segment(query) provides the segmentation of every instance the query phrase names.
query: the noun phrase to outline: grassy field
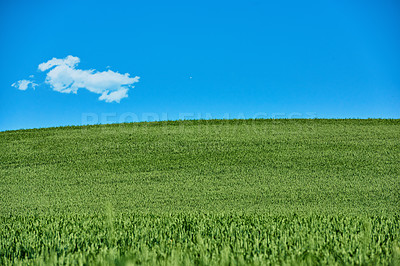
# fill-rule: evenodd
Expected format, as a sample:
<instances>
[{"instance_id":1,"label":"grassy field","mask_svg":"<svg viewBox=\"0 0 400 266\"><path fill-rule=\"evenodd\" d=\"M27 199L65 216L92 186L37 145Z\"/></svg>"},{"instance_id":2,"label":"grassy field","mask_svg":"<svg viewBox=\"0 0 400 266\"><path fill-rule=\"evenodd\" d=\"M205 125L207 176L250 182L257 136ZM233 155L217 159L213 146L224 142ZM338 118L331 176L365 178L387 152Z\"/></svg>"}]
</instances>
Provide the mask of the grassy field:
<instances>
[{"instance_id":1,"label":"grassy field","mask_svg":"<svg viewBox=\"0 0 400 266\"><path fill-rule=\"evenodd\" d=\"M305 264L400 264L400 120L204 120L197 121L158 122L41 129L0 132L0 264L43 263L123 264L128 263L155 264Z\"/></svg>"}]
</instances>

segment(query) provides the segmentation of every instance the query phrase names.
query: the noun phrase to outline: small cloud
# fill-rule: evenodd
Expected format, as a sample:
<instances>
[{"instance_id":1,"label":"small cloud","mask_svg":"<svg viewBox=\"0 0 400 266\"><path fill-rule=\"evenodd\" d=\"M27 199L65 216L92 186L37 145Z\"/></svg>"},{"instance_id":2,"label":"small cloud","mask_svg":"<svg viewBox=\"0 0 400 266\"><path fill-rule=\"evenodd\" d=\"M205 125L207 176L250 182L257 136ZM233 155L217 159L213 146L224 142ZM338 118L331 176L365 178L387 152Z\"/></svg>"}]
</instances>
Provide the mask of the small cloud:
<instances>
[{"instance_id":1,"label":"small cloud","mask_svg":"<svg viewBox=\"0 0 400 266\"><path fill-rule=\"evenodd\" d=\"M104 100L107 102L114 102L112 101L120 102L121 99L129 97L127 96L128 89L121 89L119 90L118 90L111 92L108 90L104 91L100 97L99 96L99 100Z\"/></svg>"},{"instance_id":2,"label":"small cloud","mask_svg":"<svg viewBox=\"0 0 400 266\"><path fill-rule=\"evenodd\" d=\"M44 63L42 63L38 66L39 70L44 71L45 71L53 67L54 66L63 66L61 65L67 66L73 68L80 62L80 58L69 55L64 59L60 59L54 58Z\"/></svg>"},{"instance_id":3,"label":"small cloud","mask_svg":"<svg viewBox=\"0 0 400 266\"><path fill-rule=\"evenodd\" d=\"M29 85L30 85L34 90L36 86L38 86L39 85L29 80L21 80L16 82L11 85L12 86L20 90L24 91L28 89Z\"/></svg>"},{"instance_id":4,"label":"small cloud","mask_svg":"<svg viewBox=\"0 0 400 266\"><path fill-rule=\"evenodd\" d=\"M74 93L76 94L79 89L85 89L89 91L100 95L98 100L103 100L106 102L115 102L119 103L121 99L128 97L128 92L130 88L134 88L133 84L139 81L140 77L136 76L131 78L129 73L121 74L108 69L107 71L100 72L93 69L87 70L77 69L76 67L80 62L79 58L70 55L63 59L54 58L46 62L39 64L38 69L43 72L47 72L45 82L47 84L55 91L63 93ZM26 89L29 83L21 87ZM33 83L31 82L33 87L38 85Z\"/></svg>"}]
</instances>

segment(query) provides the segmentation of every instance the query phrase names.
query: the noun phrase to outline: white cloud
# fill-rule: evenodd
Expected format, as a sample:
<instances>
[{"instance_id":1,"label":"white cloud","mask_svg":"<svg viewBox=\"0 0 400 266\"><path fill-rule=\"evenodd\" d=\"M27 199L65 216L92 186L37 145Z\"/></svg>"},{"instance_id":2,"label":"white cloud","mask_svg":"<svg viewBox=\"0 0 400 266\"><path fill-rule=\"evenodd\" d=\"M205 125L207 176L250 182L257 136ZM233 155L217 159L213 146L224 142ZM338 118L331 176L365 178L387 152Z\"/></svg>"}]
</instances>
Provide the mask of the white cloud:
<instances>
[{"instance_id":1,"label":"white cloud","mask_svg":"<svg viewBox=\"0 0 400 266\"><path fill-rule=\"evenodd\" d=\"M129 97L128 96L127 94L128 90L129 89L123 88L125 89L121 89L111 92L108 90L104 91L100 97L99 96L99 100L104 100L107 102L117 101L118 102L123 98Z\"/></svg>"},{"instance_id":2,"label":"white cloud","mask_svg":"<svg viewBox=\"0 0 400 266\"><path fill-rule=\"evenodd\" d=\"M54 58L46 62L39 65L39 70L44 71L49 70L46 77L46 82L56 91L64 93L77 93L78 89L83 88L100 95L99 100L103 100L107 102L112 102L114 101L119 103L121 99L128 97L128 89L135 87L131 85L139 81L139 77L132 78L128 73L122 74L109 70L101 72L94 70L87 70L75 69L76 65L80 62L80 58L69 55L64 59L60 59Z\"/></svg>"},{"instance_id":3,"label":"white cloud","mask_svg":"<svg viewBox=\"0 0 400 266\"><path fill-rule=\"evenodd\" d=\"M24 91L28 89L29 85L30 85L34 90L36 86L38 86L39 85L29 80L21 80L16 82L11 85L12 86L20 90Z\"/></svg>"},{"instance_id":4,"label":"white cloud","mask_svg":"<svg viewBox=\"0 0 400 266\"><path fill-rule=\"evenodd\" d=\"M134 88L133 84L139 81L139 77L130 77L129 73L122 74L109 70L101 72L94 70L85 70L77 69L76 67L80 62L79 58L70 55L63 59L54 58L39 65L38 69L43 72L47 72L45 82L54 90L63 93L77 93L78 89L86 89L93 93L100 94L99 100L103 100L107 102L120 102L121 99L128 97L128 92L130 88Z\"/></svg>"},{"instance_id":5,"label":"white cloud","mask_svg":"<svg viewBox=\"0 0 400 266\"><path fill-rule=\"evenodd\" d=\"M49 69L54 66L58 66L65 65L70 67L74 69L75 65L79 64L80 60L78 57L76 57L69 55L64 59L60 59L54 58L46 62L39 65L38 68L42 71L48 70Z\"/></svg>"}]
</instances>

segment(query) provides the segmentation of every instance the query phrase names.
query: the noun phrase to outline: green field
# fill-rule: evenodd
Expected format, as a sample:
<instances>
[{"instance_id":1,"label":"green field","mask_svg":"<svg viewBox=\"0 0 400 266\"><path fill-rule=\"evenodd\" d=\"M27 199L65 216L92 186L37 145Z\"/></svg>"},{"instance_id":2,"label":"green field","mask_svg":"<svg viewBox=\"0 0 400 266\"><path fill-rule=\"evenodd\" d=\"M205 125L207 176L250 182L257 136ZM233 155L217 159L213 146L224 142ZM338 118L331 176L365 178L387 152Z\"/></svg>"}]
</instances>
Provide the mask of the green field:
<instances>
[{"instance_id":1,"label":"green field","mask_svg":"<svg viewBox=\"0 0 400 266\"><path fill-rule=\"evenodd\" d=\"M155 264L303 264L400 264L400 120L284 120L212 120L140 123L56 128L0 132L0 264L37 263L123 264L128 263Z\"/></svg>"}]
</instances>

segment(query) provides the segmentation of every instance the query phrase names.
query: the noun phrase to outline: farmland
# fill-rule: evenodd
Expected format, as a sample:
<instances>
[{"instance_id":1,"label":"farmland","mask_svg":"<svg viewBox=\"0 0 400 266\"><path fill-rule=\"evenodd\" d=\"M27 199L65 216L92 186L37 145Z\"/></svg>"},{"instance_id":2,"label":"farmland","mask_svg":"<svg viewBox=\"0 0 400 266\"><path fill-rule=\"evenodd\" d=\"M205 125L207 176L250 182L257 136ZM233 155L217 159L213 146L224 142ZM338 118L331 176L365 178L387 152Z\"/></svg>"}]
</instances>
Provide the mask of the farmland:
<instances>
[{"instance_id":1,"label":"farmland","mask_svg":"<svg viewBox=\"0 0 400 266\"><path fill-rule=\"evenodd\" d=\"M117 264L121 263L162 264L307 264L397 264L400 257L400 120L321 120L222 120L176 121L53 128L0 132L0 262L4 264L27 263L94 264Z\"/></svg>"}]
</instances>

